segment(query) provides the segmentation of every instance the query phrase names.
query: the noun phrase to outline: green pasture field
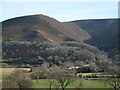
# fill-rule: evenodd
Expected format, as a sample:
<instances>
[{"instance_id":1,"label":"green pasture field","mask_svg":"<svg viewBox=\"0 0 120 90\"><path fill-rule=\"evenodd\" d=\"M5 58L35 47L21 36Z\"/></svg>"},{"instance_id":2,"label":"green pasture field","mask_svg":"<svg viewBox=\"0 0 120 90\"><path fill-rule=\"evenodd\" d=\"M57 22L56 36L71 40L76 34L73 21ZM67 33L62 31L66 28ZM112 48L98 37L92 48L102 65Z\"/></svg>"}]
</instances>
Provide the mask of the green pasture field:
<instances>
[{"instance_id":1,"label":"green pasture field","mask_svg":"<svg viewBox=\"0 0 120 90\"><path fill-rule=\"evenodd\" d=\"M112 76L110 75L106 75L108 74L104 75L104 73L79 73L76 75L88 76L96 75L97 76Z\"/></svg>"},{"instance_id":2,"label":"green pasture field","mask_svg":"<svg viewBox=\"0 0 120 90\"><path fill-rule=\"evenodd\" d=\"M1 76L0 80L2 78L3 79L11 74L14 70L19 69L29 71L31 69L29 68L0 68L0 73L1 71L0 76Z\"/></svg>"},{"instance_id":3,"label":"green pasture field","mask_svg":"<svg viewBox=\"0 0 120 90\"><path fill-rule=\"evenodd\" d=\"M112 87L108 85L105 87L105 85L101 80L100 78L95 80L91 80L93 79L95 79L93 78L88 80L82 79L84 80L77 80L66 88L80 88L78 87L83 88L110 88ZM37 84L37 81L35 80L36 79L32 80L32 88L49 88L49 81L46 79L40 79ZM0 75L2 75L2 79L3 79L8 76L11 74L9 73L11 73L16 69L14 68L0 68L0 69L2 72ZM19 69L25 70L29 71L31 69L29 68L16 68ZM93 73L83 73L83 75L90 75L91 74L92 76ZM60 86L58 85L52 85L52 88L56 88L56 86L60 88ZM80 87L80 83L82 84ZM79 81L83 81L81 82Z\"/></svg>"},{"instance_id":4,"label":"green pasture field","mask_svg":"<svg viewBox=\"0 0 120 90\"><path fill-rule=\"evenodd\" d=\"M82 75L89 75L96 74L101 75L103 73L78 73L79 76L79 74Z\"/></svg>"},{"instance_id":5,"label":"green pasture field","mask_svg":"<svg viewBox=\"0 0 120 90\"><path fill-rule=\"evenodd\" d=\"M76 81L69 85L67 88L106 88L111 88L111 86L107 85L106 86L106 87L105 86L105 85L102 81L98 80L85 80L79 81L81 80L76 80ZM32 88L49 88L49 81L46 79L40 79L38 82L38 84L36 80L32 80ZM56 88L56 84L55 86L53 83L52 88ZM58 88L62 88L58 85L57 84ZM81 86L80 84L81 82Z\"/></svg>"}]
</instances>

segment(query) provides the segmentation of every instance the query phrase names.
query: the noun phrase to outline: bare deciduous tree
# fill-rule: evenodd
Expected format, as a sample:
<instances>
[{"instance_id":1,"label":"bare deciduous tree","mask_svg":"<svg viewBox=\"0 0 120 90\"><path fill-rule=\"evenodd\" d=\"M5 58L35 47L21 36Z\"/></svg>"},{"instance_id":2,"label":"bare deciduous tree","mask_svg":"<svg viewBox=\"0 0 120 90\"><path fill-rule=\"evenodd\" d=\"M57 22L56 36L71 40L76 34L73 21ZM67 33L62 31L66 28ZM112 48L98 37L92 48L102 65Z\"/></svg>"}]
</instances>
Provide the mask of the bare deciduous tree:
<instances>
[{"instance_id":1,"label":"bare deciduous tree","mask_svg":"<svg viewBox=\"0 0 120 90\"><path fill-rule=\"evenodd\" d=\"M45 75L47 72L48 68L44 65L40 67L36 67L32 68L32 75L31 73L32 77L34 77L36 80L38 84L39 79L42 78L46 78L46 75Z\"/></svg>"},{"instance_id":2,"label":"bare deciduous tree","mask_svg":"<svg viewBox=\"0 0 120 90\"><path fill-rule=\"evenodd\" d=\"M62 90L66 89L65 88L76 80L75 78L75 74L74 71L68 69L61 67L63 68L59 67L55 67L57 68L53 68L52 71L52 72L54 76L55 81L56 79L56 83L57 81L59 85L60 84L62 88Z\"/></svg>"},{"instance_id":3,"label":"bare deciduous tree","mask_svg":"<svg viewBox=\"0 0 120 90\"><path fill-rule=\"evenodd\" d=\"M68 68L72 67L74 64L74 63L70 61L67 61L63 63L64 66Z\"/></svg>"},{"instance_id":4,"label":"bare deciduous tree","mask_svg":"<svg viewBox=\"0 0 120 90\"><path fill-rule=\"evenodd\" d=\"M49 82L49 89L51 90L52 86L52 85L54 82L54 75L51 71L50 69L46 71L48 72L45 73L45 75L47 78Z\"/></svg>"},{"instance_id":5,"label":"bare deciduous tree","mask_svg":"<svg viewBox=\"0 0 120 90\"><path fill-rule=\"evenodd\" d=\"M22 70L16 70L12 73L11 73L9 77L8 77L4 80L3 80L2 84L3 88L20 88L18 89L26 88L30 88L31 86L31 78L28 73L27 73Z\"/></svg>"},{"instance_id":6,"label":"bare deciduous tree","mask_svg":"<svg viewBox=\"0 0 120 90\"><path fill-rule=\"evenodd\" d=\"M104 76L104 79L103 79L105 83L106 85L106 83L113 87L114 89L115 90L119 90L120 88L120 71L118 66L112 66L108 68L107 73L106 71L107 76Z\"/></svg>"}]
</instances>

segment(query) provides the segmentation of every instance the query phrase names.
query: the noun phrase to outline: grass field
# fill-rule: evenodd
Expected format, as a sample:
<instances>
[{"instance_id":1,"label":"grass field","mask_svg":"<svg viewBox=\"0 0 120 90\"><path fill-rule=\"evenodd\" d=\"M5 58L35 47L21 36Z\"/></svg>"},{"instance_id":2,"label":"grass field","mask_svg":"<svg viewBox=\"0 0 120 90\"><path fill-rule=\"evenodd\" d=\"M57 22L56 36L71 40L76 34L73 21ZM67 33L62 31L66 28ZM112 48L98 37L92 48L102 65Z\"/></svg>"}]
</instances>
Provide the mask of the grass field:
<instances>
[{"instance_id":1,"label":"grass field","mask_svg":"<svg viewBox=\"0 0 120 90\"><path fill-rule=\"evenodd\" d=\"M105 87L104 83L98 79L99 80L81 80L82 82L82 86L80 86L80 88L110 88L110 87L108 84L107 87ZM46 79L40 79L38 83L37 82L36 80L32 80L32 88L49 88L49 81ZM16 69L14 68L0 68L1 72L2 70L1 76L2 74L2 79L3 79L8 76L11 74L9 73L11 73ZM67 87L68 88L79 88L80 83L80 80L76 80L76 81ZM29 68L16 68L19 69L25 70L29 71L31 69ZM85 73L82 75L90 75L93 73ZM55 85L52 85L52 88L56 88Z\"/></svg>"},{"instance_id":2,"label":"grass field","mask_svg":"<svg viewBox=\"0 0 120 90\"><path fill-rule=\"evenodd\" d=\"M80 85L80 81L78 80L76 80L76 81L72 83L72 84L67 87L68 88L80 88L78 87L82 88L112 88L110 87L112 86L106 85L106 87L105 86L103 82L99 80L82 80L82 84L83 85L79 86ZM49 88L49 82L46 78L46 80L44 79L40 79L38 83L37 82L36 80L32 80L32 85L33 83L32 87L35 88ZM55 88L55 85L52 85L52 88ZM59 87L60 89L60 86Z\"/></svg>"},{"instance_id":3,"label":"grass field","mask_svg":"<svg viewBox=\"0 0 120 90\"><path fill-rule=\"evenodd\" d=\"M112 76L110 75L106 75L108 74L104 75L104 73L79 73L76 75L88 76L94 76L92 75L99 76Z\"/></svg>"},{"instance_id":4,"label":"grass field","mask_svg":"<svg viewBox=\"0 0 120 90\"><path fill-rule=\"evenodd\" d=\"M85 75L83 76L90 75L95 75L93 74L101 75L103 73L79 73L76 75Z\"/></svg>"},{"instance_id":5,"label":"grass field","mask_svg":"<svg viewBox=\"0 0 120 90\"><path fill-rule=\"evenodd\" d=\"M17 69L15 68L0 68L1 73L0 74L1 78L0 79L2 78L3 79L8 76L11 74L9 73L11 73L15 70ZM25 70L29 71L31 69L29 68L16 68L18 69Z\"/></svg>"}]
</instances>

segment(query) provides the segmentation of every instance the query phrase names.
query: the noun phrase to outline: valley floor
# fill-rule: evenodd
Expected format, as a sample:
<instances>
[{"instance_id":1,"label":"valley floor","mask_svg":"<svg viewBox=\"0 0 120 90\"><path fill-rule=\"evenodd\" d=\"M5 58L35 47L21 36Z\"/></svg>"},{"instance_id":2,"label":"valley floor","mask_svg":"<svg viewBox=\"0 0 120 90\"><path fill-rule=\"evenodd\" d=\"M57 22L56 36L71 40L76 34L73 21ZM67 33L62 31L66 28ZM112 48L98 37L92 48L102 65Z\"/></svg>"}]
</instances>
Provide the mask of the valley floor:
<instances>
[{"instance_id":1,"label":"valley floor","mask_svg":"<svg viewBox=\"0 0 120 90\"><path fill-rule=\"evenodd\" d=\"M67 87L68 88L103 88L103 89L107 88L111 88L111 86L107 85L105 87L105 85L102 81L98 80L82 80L82 83L80 87L80 82L81 81L77 80L76 81ZM49 81L44 79L40 79L38 82L38 84L36 80L32 80L33 86L32 84L33 88L49 88ZM52 87L52 88L56 88L54 84ZM60 88L59 86L58 88Z\"/></svg>"},{"instance_id":2,"label":"valley floor","mask_svg":"<svg viewBox=\"0 0 120 90\"><path fill-rule=\"evenodd\" d=\"M111 86L107 85L105 87L105 85L101 80L100 78L94 78L90 79L87 79L77 80L66 88L104 88L101 90L103 90L107 88L111 88ZM34 79L32 81L32 88L49 88L49 83L48 79L39 79L38 82ZM2 78L0 79L3 79L7 77L8 76L10 76L8 75L16 69L14 68L0 68L0 70L3 72L1 74ZM29 71L31 69L29 68L18 68L20 69ZM56 85L52 85L52 88L56 88L56 86ZM92 73L83 73L86 75L87 74L88 75ZM60 87L61 86L57 86L59 89Z\"/></svg>"}]
</instances>

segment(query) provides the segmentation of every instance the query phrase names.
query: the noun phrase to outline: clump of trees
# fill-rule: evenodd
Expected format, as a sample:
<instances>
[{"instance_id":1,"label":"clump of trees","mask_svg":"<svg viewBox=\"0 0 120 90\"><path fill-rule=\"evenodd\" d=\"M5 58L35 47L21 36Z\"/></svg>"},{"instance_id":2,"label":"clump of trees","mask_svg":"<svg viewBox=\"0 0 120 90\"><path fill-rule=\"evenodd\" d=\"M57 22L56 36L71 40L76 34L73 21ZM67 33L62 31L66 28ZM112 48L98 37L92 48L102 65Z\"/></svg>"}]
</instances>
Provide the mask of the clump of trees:
<instances>
[{"instance_id":1,"label":"clump of trees","mask_svg":"<svg viewBox=\"0 0 120 90\"><path fill-rule=\"evenodd\" d=\"M103 80L105 83L106 84L107 84L113 87L114 89L115 90L120 90L120 68L119 70L120 67L118 66L110 65L112 66L109 66L103 76L104 77ZM108 76L105 76L106 75Z\"/></svg>"},{"instance_id":2,"label":"clump of trees","mask_svg":"<svg viewBox=\"0 0 120 90\"><path fill-rule=\"evenodd\" d=\"M91 61L96 62L101 60L103 55L107 56L106 57L108 56L104 53L100 51L96 48L91 46L90 45L79 42L75 42L71 41L70 42L52 43L38 43L16 42L12 41L14 42L4 42L2 43L3 47L2 55L3 53L3 59L6 59L2 62L10 64L14 63L19 64L17 65L23 64L24 67L29 67L42 64L44 61L49 62L52 67L53 64L60 65L62 64L60 63L67 61L65 60L72 61L82 61L86 63L89 63ZM26 64L30 64L29 66Z\"/></svg>"},{"instance_id":3,"label":"clump of trees","mask_svg":"<svg viewBox=\"0 0 120 90\"><path fill-rule=\"evenodd\" d=\"M35 44L31 43L9 42L3 42L3 59L7 58L6 62L4 59L4 62L7 63L21 63L21 61L23 65L21 67L25 66L25 63L28 68L29 67L31 67L35 65L37 65L30 70L32 71L31 73L32 79L37 79L36 80L38 83L39 79L48 79L50 84L50 89L56 82L56 86L61 86L63 90L69 85L74 82L77 75L75 74L79 73L88 73L107 72L104 74L108 74L104 77L103 81L111 85L116 90L119 88L120 88L119 85L120 79L118 79L119 75L118 72L114 71L115 69L116 71L115 67L112 71L110 68L108 69L112 60L108 59L107 55L103 52L100 51L96 48L86 44L76 42L72 41L74 42L69 41L71 42L53 43L38 43L40 44L33 43ZM13 87L20 88L29 87L30 84L26 83L28 84L28 86L24 83L29 82L30 82L31 79L29 78L30 76L26 73L22 71L14 71L3 83L4 87ZM87 76L87 78L98 78L97 76L93 75L91 76ZM4 67L8 66L5 64L4 63ZM107 77L107 75L110 75L110 77ZM28 63L31 65L27 65ZM85 66L85 64L87 65L89 66ZM14 81L14 82L12 81L13 79ZM35 67L38 66L40 67ZM19 75L17 74L20 73Z\"/></svg>"},{"instance_id":4,"label":"clump of trees","mask_svg":"<svg viewBox=\"0 0 120 90\"><path fill-rule=\"evenodd\" d=\"M5 88L16 88L20 89L25 88L31 88L31 83L32 85L31 80L31 78L29 74L22 70L16 70L12 73L6 78L2 81L2 87Z\"/></svg>"},{"instance_id":5,"label":"clump of trees","mask_svg":"<svg viewBox=\"0 0 120 90\"><path fill-rule=\"evenodd\" d=\"M45 66L47 65L42 65L41 67L37 67L32 69L32 77L36 77L37 83L38 81L41 77L42 76L44 76L47 80L48 78L49 84L49 86L50 90L51 90L52 85L53 86L56 86L56 88L61 87L62 89L63 90L69 85L75 81L76 81L76 76L77 78L75 70L70 70L70 69L63 66L64 67L59 66L55 66L57 65L50 67ZM36 76L36 72L37 74L39 76Z\"/></svg>"},{"instance_id":6,"label":"clump of trees","mask_svg":"<svg viewBox=\"0 0 120 90\"><path fill-rule=\"evenodd\" d=\"M61 86L62 90L66 89L65 88L76 80L76 76L74 71L72 70L66 69L68 68L60 67L54 67L56 68L52 68L50 72L53 72L50 74L54 75L52 76L54 80L55 79L57 83Z\"/></svg>"},{"instance_id":7,"label":"clump of trees","mask_svg":"<svg viewBox=\"0 0 120 90\"><path fill-rule=\"evenodd\" d=\"M4 80L3 79L3 83L2 83L4 88L20 88L18 89L26 88L30 88L31 86L31 76L32 78L32 79L36 79L37 82L39 82L39 79L47 79L49 82L49 89L51 90L52 87L58 88L62 88L62 90L64 90L66 88L75 81L76 81L76 79L80 81L79 88L82 84L82 79L89 78L99 78L99 77L104 81L105 85L108 84L114 88L114 90L119 90L120 88L120 73L119 66L115 66L107 62L102 61L97 67L97 64L93 62L90 62L88 66L92 68L92 72L96 72L95 73L99 72L99 70L103 70L104 68L104 73L102 74L98 77L98 76L94 74L90 76L86 76L84 77L80 75L77 75L77 72L79 68L80 70L79 74L80 72L81 74L81 68L82 70L85 62L77 61L72 62L68 61L61 63L61 65L59 66L55 65L49 66L51 65L47 62L43 62L43 64L38 67L35 67L31 68L31 70L29 74L27 72L20 70L16 70L12 73Z\"/></svg>"}]
</instances>

